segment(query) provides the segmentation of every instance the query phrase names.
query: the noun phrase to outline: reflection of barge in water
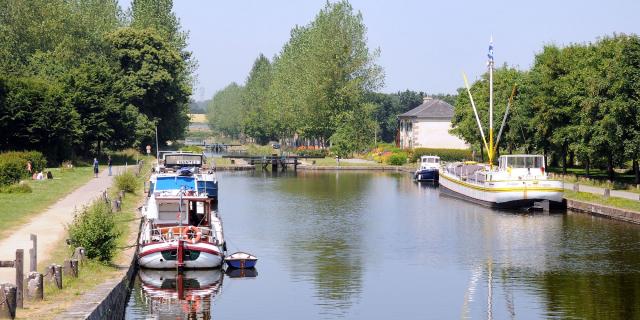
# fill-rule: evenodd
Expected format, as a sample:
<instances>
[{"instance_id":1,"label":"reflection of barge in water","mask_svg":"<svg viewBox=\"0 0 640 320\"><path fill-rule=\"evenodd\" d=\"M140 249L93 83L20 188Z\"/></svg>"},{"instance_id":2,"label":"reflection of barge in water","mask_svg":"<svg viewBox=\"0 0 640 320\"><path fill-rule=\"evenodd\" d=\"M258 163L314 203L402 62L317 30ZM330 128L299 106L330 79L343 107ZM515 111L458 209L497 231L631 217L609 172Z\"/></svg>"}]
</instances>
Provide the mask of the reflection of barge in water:
<instances>
[{"instance_id":1,"label":"reflection of barge in water","mask_svg":"<svg viewBox=\"0 0 640 320\"><path fill-rule=\"evenodd\" d=\"M160 316L181 315L188 314L190 319L200 318L207 319L211 319L211 304L215 298L221 291L224 275L222 269L196 270L191 270L180 273L177 273L173 270L159 270L139 269L139 275L142 291L146 299L146 303L149 307L150 313Z\"/></svg>"}]
</instances>

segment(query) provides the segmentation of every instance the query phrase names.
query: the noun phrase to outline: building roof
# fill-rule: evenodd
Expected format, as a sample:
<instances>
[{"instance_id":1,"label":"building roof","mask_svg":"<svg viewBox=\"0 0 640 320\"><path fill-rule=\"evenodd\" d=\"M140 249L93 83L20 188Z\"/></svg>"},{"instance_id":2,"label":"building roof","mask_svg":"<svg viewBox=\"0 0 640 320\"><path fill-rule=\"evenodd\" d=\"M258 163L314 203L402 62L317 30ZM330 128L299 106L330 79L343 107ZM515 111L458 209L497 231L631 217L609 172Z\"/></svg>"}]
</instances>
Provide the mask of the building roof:
<instances>
[{"instance_id":1,"label":"building roof","mask_svg":"<svg viewBox=\"0 0 640 320\"><path fill-rule=\"evenodd\" d=\"M430 118L451 119L453 116L453 106L446 102L438 99L433 99L429 97L425 97L422 104L411 110L398 116L399 117L408 118L412 117L419 118Z\"/></svg>"}]
</instances>

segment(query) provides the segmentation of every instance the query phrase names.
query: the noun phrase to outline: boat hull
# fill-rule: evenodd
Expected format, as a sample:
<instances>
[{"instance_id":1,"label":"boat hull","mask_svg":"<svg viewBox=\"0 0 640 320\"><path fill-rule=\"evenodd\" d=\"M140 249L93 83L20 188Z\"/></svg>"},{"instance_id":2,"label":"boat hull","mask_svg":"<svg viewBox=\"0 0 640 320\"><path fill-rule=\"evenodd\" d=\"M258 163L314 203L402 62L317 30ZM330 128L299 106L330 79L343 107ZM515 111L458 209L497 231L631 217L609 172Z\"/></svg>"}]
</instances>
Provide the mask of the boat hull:
<instances>
[{"instance_id":1,"label":"boat hull","mask_svg":"<svg viewBox=\"0 0 640 320\"><path fill-rule=\"evenodd\" d=\"M177 252L178 246L177 241L169 242L153 244L149 244L141 247L138 257L138 263L142 268L159 269L176 269L178 266ZM184 243L184 269L216 268L222 266L223 258L222 250L213 244L205 243L190 244Z\"/></svg>"},{"instance_id":2,"label":"boat hull","mask_svg":"<svg viewBox=\"0 0 640 320\"><path fill-rule=\"evenodd\" d=\"M543 183L547 184L534 186L528 185L524 182L515 181L512 185L505 184L501 187L498 182L496 187L486 187L478 186L462 181L445 173L441 173L439 183L442 188L443 193L450 195L454 197L466 200L491 208L495 208L512 209L533 206L535 202L548 200L551 208L561 208L564 206L562 182L558 181L552 181L548 180Z\"/></svg>"},{"instance_id":3,"label":"boat hull","mask_svg":"<svg viewBox=\"0 0 640 320\"><path fill-rule=\"evenodd\" d=\"M235 268L241 269L248 268L254 268L257 262L257 260L253 259L234 259L232 260L227 260L226 262L230 267Z\"/></svg>"},{"instance_id":4,"label":"boat hull","mask_svg":"<svg viewBox=\"0 0 640 320\"><path fill-rule=\"evenodd\" d=\"M438 181L439 179L439 173L437 169L425 169L421 170L417 170L415 173L415 176L414 176L417 181Z\"/></svg>"}]
</instances>

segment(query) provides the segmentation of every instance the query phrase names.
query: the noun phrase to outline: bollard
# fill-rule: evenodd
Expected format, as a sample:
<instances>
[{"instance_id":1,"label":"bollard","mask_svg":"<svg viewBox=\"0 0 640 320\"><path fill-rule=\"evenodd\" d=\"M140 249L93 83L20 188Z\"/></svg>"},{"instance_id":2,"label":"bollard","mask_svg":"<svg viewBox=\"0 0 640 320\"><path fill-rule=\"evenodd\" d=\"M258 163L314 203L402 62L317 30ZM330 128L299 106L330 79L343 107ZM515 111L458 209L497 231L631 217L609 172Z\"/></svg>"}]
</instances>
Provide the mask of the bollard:
<instances>
[{"instance_id":1,"label":"bollard","mask_svg":"<svg viewBox=\"0 0 640 320\"><path fill-rule=\"evenodd\" d=\"M79 262L79 264L83 264L85 262L86 258L85 249L82 247L77 247L76 249L75 247L74 253L72 256L72 258L78 260Z\"/></svg>"},{"instance_id":2,"label":"bollard","mask_svg":"<svg viewBox=\"0 0 640 320\"><path fill-rule=\"evenodd\" d=\"M23 299L24 289L23 285L24 277L24 249L17 249L16 252L15 266L16 276L16 306L19 308L23 308Z\"/></svg>"},{"instance_id":3,"label":"bollard","mask_svg":"<svg viewBox=\"0 0 640 320\"><path fill-rule=\"evenodd\" d=\"M54 265L54 273L53 275L55 284L58 289L62 289L63 288L62 275L62 266L60 265Z\"/></svg>"},{"instance_id":4,"label":"bollard","mask_svg":"<svg viewBox=\"0 0 640 320\"><path fill-rule=\"evenodd\" d=\"M8 282L4 284L0 285L0 301L4 303L0 303L0 319L14 319L16 315L17 301L17 288Z\"/></svg>"},{"instance_id":5,"label":"bollard","mask_svg":"<svg viewBox=\"0 0 640 320\"><path fill-rule=\"evenodd\" d=\"M55 264L50 264L52 265L47 266L45 275L44 276L47 282L52 283L56 282L55 281L55 276L54 278L55 272Z\"/></svg>"},{"instance_id":6,"label":"bollard","mask_svg":"<svg viewBox=\"0 0 640 320\"><path fill-rule=\"evenodd\" d=\"M78 260L74 259L70 260L65 260L64 263L64 267L63 267L65 275L70 276L76 278L78 277Z\"/></svg>"},{"instance_id":7,"label":"bollard","mask_svg":"<svg viewBox=\"0 0 640 320\"><path fill-rule=\"evenodd\" d=\"M579 185L576 181L576 183L574 183L573 187L573 191L575 192L579 192Z\"/></svg>"},{"instance_id":8,"label":"bollard","mask_svg":"<svg viewBox=\"0 0 640 320\"><path fill-rule=\"evenodd\" d=\"M30 272L27 278L27 299L34 301L43 300L43 289L44 285L43 282L43 274L36 272Z\"/></svg>"},{"instance_id":9,"label":"bollard","mask_svg":"<svg viewBox=\"0 0 640 320\"><path fill-rule=\"evenodd\" d=\"M605 188L604 191L604 197L605 199L610 197L610 190L609 188Z\"/></svg>"},{"instance_id":10,"label":"bollard","mask_svg":"<svg viewBox=\"0 0 640 320\"><path fill-rule=\"evenodd\" d=\"M34 272L37 271L37 235L33 234L30 234L30 238L32 242L32 248L29 250L30 254L30 272Z\"/></svg>"}]
</instances>

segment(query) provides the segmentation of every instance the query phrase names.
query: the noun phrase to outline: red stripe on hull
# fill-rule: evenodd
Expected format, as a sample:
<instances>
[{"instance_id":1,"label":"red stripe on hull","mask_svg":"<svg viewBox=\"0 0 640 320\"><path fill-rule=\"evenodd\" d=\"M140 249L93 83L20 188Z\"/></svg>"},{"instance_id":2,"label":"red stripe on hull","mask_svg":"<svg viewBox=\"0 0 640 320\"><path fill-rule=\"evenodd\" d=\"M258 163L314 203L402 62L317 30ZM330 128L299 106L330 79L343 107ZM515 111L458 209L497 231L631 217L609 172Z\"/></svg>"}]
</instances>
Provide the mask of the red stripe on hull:
<instances>
[{"instance_id":1,"label":"red stripe on hull","mask_svg":"<svg viewBox=\"0 0 640 320\"><path fill-rule=\"evenodd\" d=\"M155 253L164 251L168 251L177 250L177 246L176 245L172 245L168 247L162 247L151 249L147 251L143 251L139 252L138 257L142 257ZM222 256L222 254L221 253L214 250L208 248L196 247L192 245L184 244L184 248L188 250L208 253L213 255Z\"/></svg>"}]
</instances>

